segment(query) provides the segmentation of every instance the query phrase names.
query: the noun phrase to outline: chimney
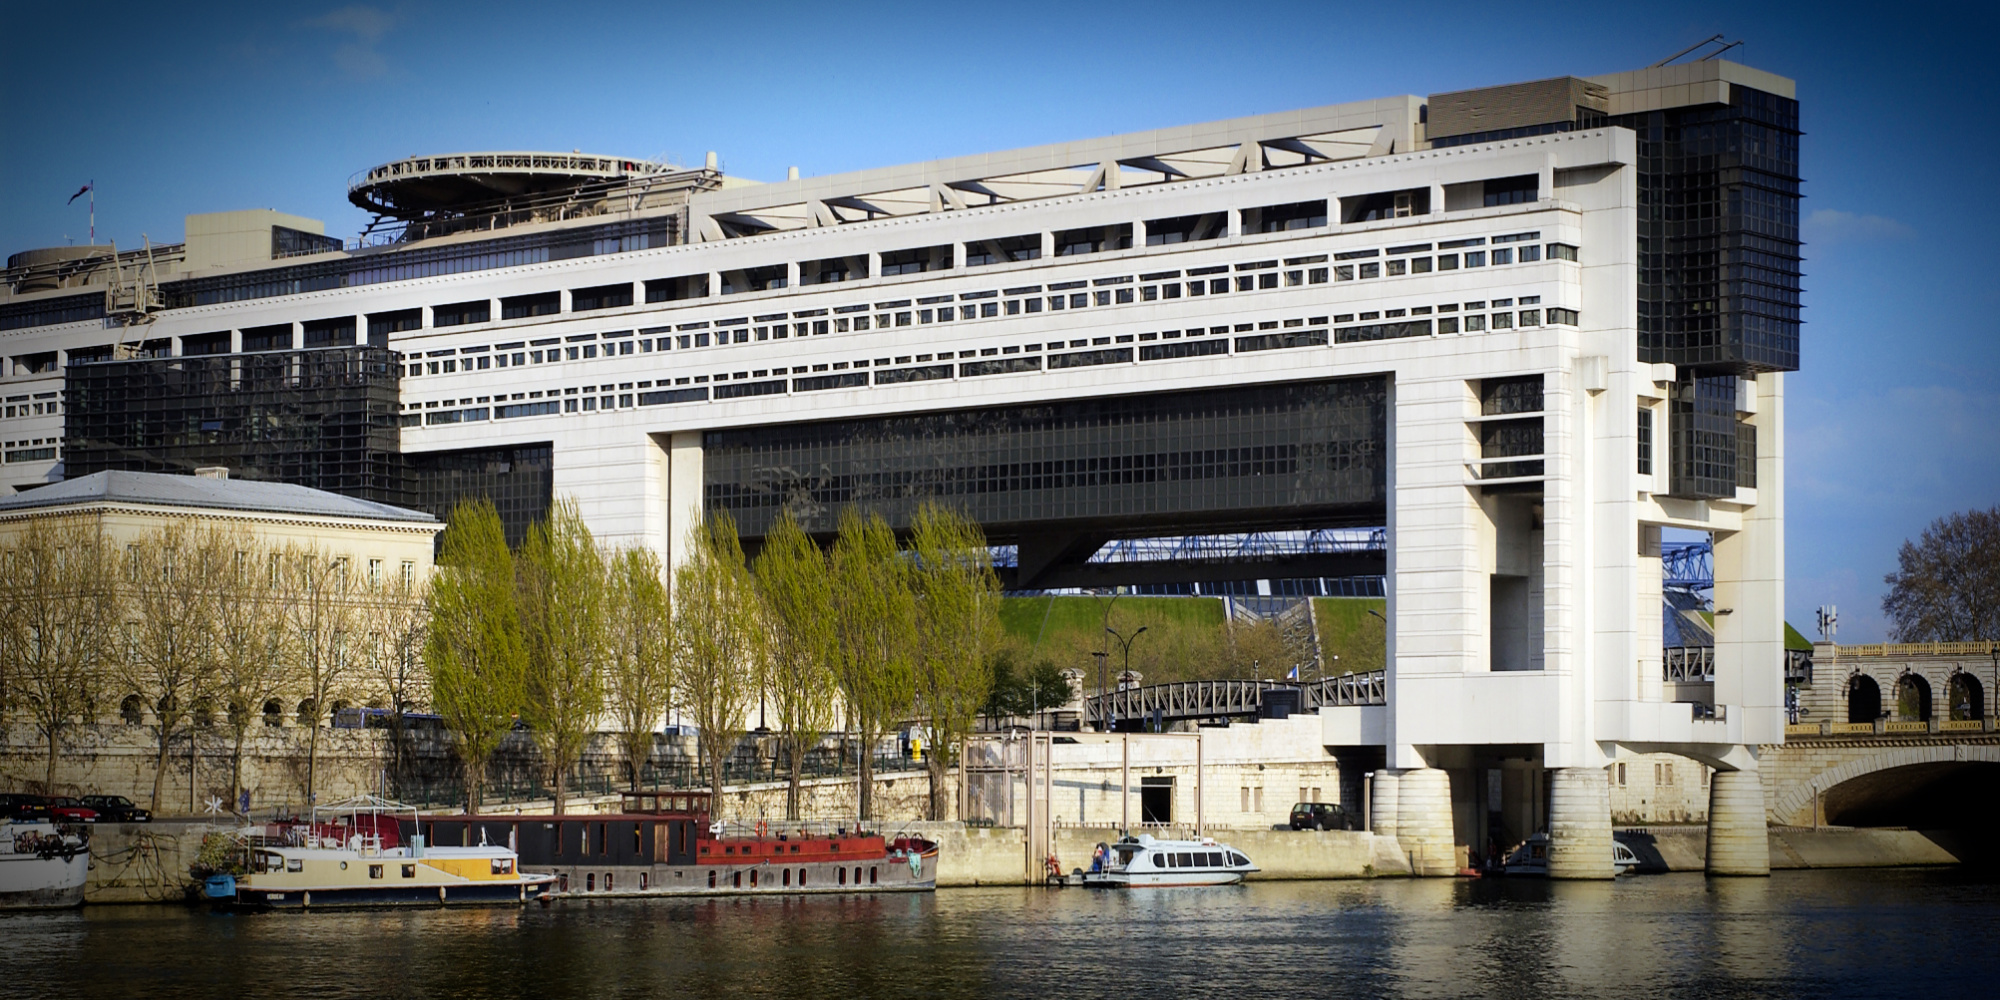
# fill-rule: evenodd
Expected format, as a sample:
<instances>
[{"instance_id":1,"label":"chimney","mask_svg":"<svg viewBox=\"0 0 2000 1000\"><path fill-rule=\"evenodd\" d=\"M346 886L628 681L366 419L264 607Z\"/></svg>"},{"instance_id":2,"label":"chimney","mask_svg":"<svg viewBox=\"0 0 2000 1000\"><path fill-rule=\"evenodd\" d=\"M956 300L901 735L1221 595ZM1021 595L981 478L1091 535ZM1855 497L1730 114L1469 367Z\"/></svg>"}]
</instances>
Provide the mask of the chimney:
<instances>
[{"instance_id":1,"label":"chimney","mask_svg":"<svg viewBox=\"0 0 2000 1000\"><path fill-rule=\"evenodd\" d=\"M197 467L193 473L195 477L222 480L227 480L229 476L229 468L222 466Z\"/></svg>"}]
</instances>

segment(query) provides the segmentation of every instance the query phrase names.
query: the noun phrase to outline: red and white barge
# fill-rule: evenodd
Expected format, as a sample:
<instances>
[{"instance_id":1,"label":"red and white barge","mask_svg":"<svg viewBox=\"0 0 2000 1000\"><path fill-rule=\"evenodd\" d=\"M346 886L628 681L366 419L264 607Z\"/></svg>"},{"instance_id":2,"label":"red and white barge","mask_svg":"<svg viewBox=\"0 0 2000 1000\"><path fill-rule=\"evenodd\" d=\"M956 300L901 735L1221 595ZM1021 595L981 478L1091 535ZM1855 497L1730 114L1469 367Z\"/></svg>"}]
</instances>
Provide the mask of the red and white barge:
<instances>
[{"instance_id":1,"label":"red and white barge","mask_svg":"<svg viewBox=\"0 0 2000 1000\"><path fill-rule=\"evenodd\" d=\"M708 792L652 791L623 794L619 811L612 814L424 816L408 834L422 833L433 846L501 844L517 852L522 872L550 874L557 880L546 898L633 897L932 891L936 887L938 848L934 842L914 836L892 835L818 822L725 823L712 821Z\"/></svg>"}]
</instances>

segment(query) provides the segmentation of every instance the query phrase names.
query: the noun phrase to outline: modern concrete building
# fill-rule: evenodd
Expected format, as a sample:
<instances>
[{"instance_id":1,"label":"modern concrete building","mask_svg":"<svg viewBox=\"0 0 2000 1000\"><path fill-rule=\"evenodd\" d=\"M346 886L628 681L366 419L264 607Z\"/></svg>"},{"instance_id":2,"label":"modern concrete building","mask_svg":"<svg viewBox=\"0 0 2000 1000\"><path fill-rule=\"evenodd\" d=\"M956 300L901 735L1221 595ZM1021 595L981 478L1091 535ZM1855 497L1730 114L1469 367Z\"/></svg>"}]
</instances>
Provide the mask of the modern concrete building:
<instances>
[{"instance_id":1,"label":"modern concrete building","mask_svg":"<svg viewBox=\"0 0 2000 1000\"><path fill-rule=\"evenodd\" d=\"M1433 871L1453 867L1454 846L1551 827L1558 875L1609 876L1607 765L1620 753L1671 751L1713 766L1714 869L1761 871L1763 813L1754 746L1783 741L1783 375L1798 363L1798 108L1791 81L1719 59L1608 75L1367 101L772 184L601 156L510 153L408 158L358 175L350 192L382 225L353 248L337 248L296 218L190 222L187 245L115 256L63 250L16 255L0 317L7 358L4 479L16 488L105 469L209 466L442 512L459 496L492 494L516 533L558 494L574 495L601 539L649 544L674 561L702 512L729 512L753 545L780 509L829 534L842 505L864 504L901 525L925 497L961 504L1017 555L1008 582L1033 590L1089 582L1093 555L1116 539L1303 528L1386 528L1386 548L1326 552L1314 575L1383 575L1389 608L1387 703L1324 709L1325 746L1381 754L1374 815ZM1672 525L1715 536L1714 679L1703 704L1671 701L1662 666L1660 531ZM1229 579L1225 565L1158 564L1163 579ZM243 231L269 225L271 254L251 253Z\"/></svg>"}]
</instances>

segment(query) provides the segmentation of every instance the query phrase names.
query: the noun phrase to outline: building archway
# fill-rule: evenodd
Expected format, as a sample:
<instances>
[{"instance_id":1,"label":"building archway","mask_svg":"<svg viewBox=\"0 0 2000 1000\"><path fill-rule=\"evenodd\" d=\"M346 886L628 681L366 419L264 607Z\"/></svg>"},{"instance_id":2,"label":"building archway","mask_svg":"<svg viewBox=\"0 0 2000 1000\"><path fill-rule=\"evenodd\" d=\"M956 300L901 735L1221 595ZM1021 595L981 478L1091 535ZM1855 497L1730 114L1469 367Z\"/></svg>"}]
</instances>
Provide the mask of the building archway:
<instances>
[{"instance_id":1,"label":"building archway","mask_svg":"<svg viewBox=\"0 0 2000 1000\"><path fill-rule=\"evenodd\" d=\"M1852 723L1872 723L1882 716L1882 700L1880 688L1876 681L1866 674L1856 673L1850 677L1847 692L1847 722Z\"/></svg>"},{"instance_id":2,"label":"building archway","mask_svg":"<svg viewBox=\"0 0 2000 1000\"><path fill-rule=\"evenodd\" d=\"M1947 704L1948 718L1952 721L1977 721L1986 717L1985 694L1981 682L1974 675L1961 671L1955 671L1949 679L1947 689Z\"/></svg>"},{"instance_id":3,"label":"building archway","mask_svg":"<svg viewBox=\"0 0 2000 1000\"><path fill-rule=\"evenodd\" d=\"M128 726L137 726L143 723L144 700L139 694L129 694L121 702L120 713L121 721Z\"/></svg>"},{"instance_id":4,"label":"building archway","mask_svg":"<svg viewBox=\"0 0 2000 1000\"><path fill-rule=\"evenodd\" d=\"M281 702L276 697L265 701L262 710L264 724L268 727L278 727L282 725L283 707Z\"/></svg>"},{"instance_id":5,"label":"building archway","mask_svg":"<svg viewBox=\"0 0 2000 1000\"><path fill-rule=\"evenodd\" d=\"M1932 690L1928 680L1919 674L1907 671L1898 677L1896 685L1896 716L1898 721L1909 722L1928 722L1932 717Z\"/></svg>"}]
</instances>

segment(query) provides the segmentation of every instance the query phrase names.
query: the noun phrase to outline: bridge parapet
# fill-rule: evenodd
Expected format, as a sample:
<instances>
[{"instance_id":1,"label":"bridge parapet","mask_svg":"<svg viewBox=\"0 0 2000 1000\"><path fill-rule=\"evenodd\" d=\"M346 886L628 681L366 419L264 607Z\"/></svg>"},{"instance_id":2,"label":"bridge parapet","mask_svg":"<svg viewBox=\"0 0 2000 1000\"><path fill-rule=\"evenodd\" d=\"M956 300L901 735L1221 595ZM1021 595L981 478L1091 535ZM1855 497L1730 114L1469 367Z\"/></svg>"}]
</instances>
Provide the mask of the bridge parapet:
<instances>
[{"instance_id":1,"label":"bridge parapet","mask_svg":"<svg viewBox=\"0 0 2000 1000\"><path fill-rule=\"evenodd\" d=\"M1294 683L1273 681L1214 680L1165 683L1127 688L1086 699L1086 718L1093 723L1104 718L1107 707L1116 719L1152 719L1157 709L1162 722L1258 715L1269 691L1299 691L1298 710L1311 713L1323 707L1387 705L1386 670L1377 670Z\"/></svg>"}]
</instances>

